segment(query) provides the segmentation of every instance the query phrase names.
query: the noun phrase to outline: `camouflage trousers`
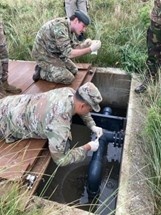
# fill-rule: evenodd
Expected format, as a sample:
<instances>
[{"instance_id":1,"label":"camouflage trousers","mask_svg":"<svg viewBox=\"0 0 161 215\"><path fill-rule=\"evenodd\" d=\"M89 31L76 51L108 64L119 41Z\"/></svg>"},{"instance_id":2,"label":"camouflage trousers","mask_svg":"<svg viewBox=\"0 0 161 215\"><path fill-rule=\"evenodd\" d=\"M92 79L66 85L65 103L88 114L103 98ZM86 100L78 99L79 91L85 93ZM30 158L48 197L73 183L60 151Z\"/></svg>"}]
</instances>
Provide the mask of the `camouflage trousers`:
<instances>
[{"instance_id":1,"label":"camouflage trousers","mask_svg":"<svg viewBox=\"0 0 161 215\"><path fill-rule=\"evenodd\" d=\"M61 83L66 84L70 84L74 80L75 76L78 71L78 70L75 64L69 59L67 59L64 61L59 58L48 58L44 60L37 61L37 64L41 67L40 74L41 79L46 80L50 82Z\"/></svg>"},{"instance_id":2,"label":"camouflage trousers","mask_svg":"<svg viewBox=\"0 0 161 215\"><path fill-rule=\"evenodd\" d=\"M4 59L0 59L0 83L6 81L8 78L8 58Z\"/></svg>"},{"instance_id":3,"label":"camouflage trousers","mask_svg":"<svg viewBox=\"0 0 161 215\"><path fill-rule=\"evenodd\" d=\"M2 22L0 22L0 82L5 81L7 80L8 76L8 53L6 41L6 37L5 36Z\"/></svg>"},{"instance_id":4,"label":"camouflage trousers","mask_svg":"<svg viewBox=\"0 0 161 215\"><path fill-rule=\"evenodd\" d=\"M87 15L87 11L89 7L89 3L88 0L65 0L65 4L63 5L65 5L65 9L67 17L71 17L74 13L76 9L78 9L84 11Z\"/></svg>"},{"instance_id":5,"label":"camouflage trousers","mask_svg":"<svg viewBox=\"0 0 161 215\"><path fill-rule=\"evenodd\" d=\"M161 63L161 26L153 22L151 22L151 26L148 28L147 33L147 41L148 53L148 57L146 63L148 67L148 74L154 77L155 76L156 76L160 67Z\"/></svg>"}]
</instances>

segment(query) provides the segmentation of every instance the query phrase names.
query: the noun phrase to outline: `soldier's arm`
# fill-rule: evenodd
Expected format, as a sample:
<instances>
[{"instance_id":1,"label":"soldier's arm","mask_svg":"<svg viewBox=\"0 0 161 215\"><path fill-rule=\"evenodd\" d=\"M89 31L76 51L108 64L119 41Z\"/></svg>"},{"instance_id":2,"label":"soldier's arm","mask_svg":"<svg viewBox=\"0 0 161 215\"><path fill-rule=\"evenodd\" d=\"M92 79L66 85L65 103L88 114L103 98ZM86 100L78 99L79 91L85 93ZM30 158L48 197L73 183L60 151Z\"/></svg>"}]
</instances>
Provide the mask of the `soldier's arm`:
<instances>
[{"instance_id":1,"label":"soldier's arm","mask_svg":"<svg viewBox=\"0 0 161 215\"><path fill-rule=\"evenodd\" d=\"M80 48L75 49L71 49L70 53L69 54L69 58L73 58L81 56L86 54L91 53L91 48L89 47L85 48L81 49L83 48L78 49Z\"/></svg>"},{"instance_id":2,"label":"soldier's arm","mask_svg":"<svg viewBox=\"0 0 161 215\"><path fill-rule=\"evenodd\" d=\"M66 147L67 139L69 138L70 134L70 124L66 125L63 125L61 122L61 124L56 126L52 128L50 127L50 132L47 132L47 136L49 144L49 148L53 161L58 165L63 166L76 162L83 161L86 156L87 151L91 149L90 148L88 144L85 145L80 147L74 147L73 149L69 150L66 151Z\"/></svg>"},{"instance_id":3,"label":"soldier's arm","mask_svg":"<svg viewBox=\"0 0 161 215\"><path fill-rule=\"evenodd\" d=\"M68 34L68 30L67 26L66 26L62 23L57 26L53 26L55 27L52 29L54 33L54 36L56 44L57 49L60 51L62 57L68 57L70 52L71 52L72 48L71 43L71 41Z\"/></svg>"},{"instance_id":4,"label":"soldier's arm","mask_svg":"<svg viewBox=\"0 0 161 215\"><path fill-rule=\"evenodd\" d=\"M92 118L90 113L87 114L82 116L80 116L86 126L91 129L91 127L96 125L95 121L92 119L94 118Z\"/></svg>"},{"instance_id":5,"label":"soldier's arm","mask_svg":"<svg viewBox=\"0 0 161 215\"><path fill-rule=\"evenodd\" d=\"M97 150L99 146L99 142L98 139L94 141L91 141L80 147L74 148L70 150L67 151L64 156L62 156L55 160L56 164L59 166L65 166L69 164L76 163L82 161L86 158L88 150L95 151Z\"/></svg>"},{"instance_id":6,"label":"soldier's arm","mask_svg":"<svg viewBox=\"0 0 161 215\"><path fill-rule=\"evenodd\" d=\"M53 29L54 33L56 42L57 49L58 48L62 54L60 55L62 56L72 58L70 59L77 57L90 53L91 53L91 48L89 47L83 48L79 47L79 42L77 46L78 47L73 48L71 44L71 39L69 37L68 28L63 23L56 26L55 25Z\"/></svg>"},{"instance_id":7,"label":"soldier's arm","mask_svg":"<svg viewBox=\"0 0 161 215\"><path fill-rule=\"evenodd\" d=\"M85 145L80 147L74 148L70 150L67 151L66 154L61 153L61 154L56 153L52 154L51 155L55 163L59 166L65 166L73 163L77 163L84 160L86 158L87 152L87 151L91 149L90 148L88 145L88 144Z\"/></svg>"}]
</instances>

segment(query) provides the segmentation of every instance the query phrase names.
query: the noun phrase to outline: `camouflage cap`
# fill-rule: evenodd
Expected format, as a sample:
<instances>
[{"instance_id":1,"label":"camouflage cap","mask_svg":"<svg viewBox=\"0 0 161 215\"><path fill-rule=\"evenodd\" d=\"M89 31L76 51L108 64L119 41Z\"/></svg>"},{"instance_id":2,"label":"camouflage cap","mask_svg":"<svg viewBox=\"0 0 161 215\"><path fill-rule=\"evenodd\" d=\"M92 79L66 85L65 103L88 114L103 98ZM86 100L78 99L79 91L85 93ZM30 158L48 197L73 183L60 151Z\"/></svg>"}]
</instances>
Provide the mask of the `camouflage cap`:
<instances>
[{"instance_id":1,"label":"camouflage cap","mask_svg":"<svg viewBox=\"0 0 161 215\"><path fill-rule=\"evenodd\" d=\"M82 21L85 25L89 25L91 22L90 17L81 10L76 10L74 15L78 18L78 20Z\"/></svg>"},{"instance_id":2,"label":"camouflage cap","mask_svg":"<svg viewBox=\"0 0 161 215\"><path fill-rule=\"evenodd\" d=\"M100 111L100 107L99 104L102 100L102 97L99 91L96 86L92 83L91 82L87 82L78 89L78 92L83 99L91 106L94 111L98 112Z\"/></svg>"}]
</instances>

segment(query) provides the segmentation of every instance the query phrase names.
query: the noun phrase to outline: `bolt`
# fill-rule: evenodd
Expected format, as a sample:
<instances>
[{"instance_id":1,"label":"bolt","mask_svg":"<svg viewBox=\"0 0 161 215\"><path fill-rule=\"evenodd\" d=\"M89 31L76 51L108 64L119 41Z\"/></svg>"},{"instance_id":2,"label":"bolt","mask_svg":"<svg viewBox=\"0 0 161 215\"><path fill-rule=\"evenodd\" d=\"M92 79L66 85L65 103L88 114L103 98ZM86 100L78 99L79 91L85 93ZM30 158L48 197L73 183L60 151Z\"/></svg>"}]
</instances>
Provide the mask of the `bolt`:
<instances>
[{"instance_id":1,"label":"bolt","mask_svg":"<svg viewBox=\"0 0 161 215\"><path fill-rule=\"evenodd\" d=\"M93 73L93 72L90 68L89 73L91 76Z\"/></svg>"}]
</instances>

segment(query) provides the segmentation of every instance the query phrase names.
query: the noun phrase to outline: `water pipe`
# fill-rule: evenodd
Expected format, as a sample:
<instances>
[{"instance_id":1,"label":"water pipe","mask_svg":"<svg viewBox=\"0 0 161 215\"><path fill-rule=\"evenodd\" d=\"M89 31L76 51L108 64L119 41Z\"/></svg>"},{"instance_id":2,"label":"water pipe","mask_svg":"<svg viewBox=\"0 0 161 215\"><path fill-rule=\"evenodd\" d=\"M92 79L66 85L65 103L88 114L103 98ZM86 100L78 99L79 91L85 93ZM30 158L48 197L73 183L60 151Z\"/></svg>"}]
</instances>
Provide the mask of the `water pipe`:
<instances>
[{"instance_id":1,"label":"water pipe","mask_svg":"<svg viewBox=\"0 0 161 215\"><path fill-rule=\"evenodd\" d=\"M104 129L103 135L99 138L99 147L97 151L93 153L91 160L89 164L87 178L87 188L88 198L91 199L92 199L99 195L100 191L100 186L102 178L103 166L103 160L105 157L107 153L107 149L108 143L113 143L115 147L116 146L120 147L123 143L124 139L124 135L123 132L112 132Z\"/></svg>"}]
</instances>

